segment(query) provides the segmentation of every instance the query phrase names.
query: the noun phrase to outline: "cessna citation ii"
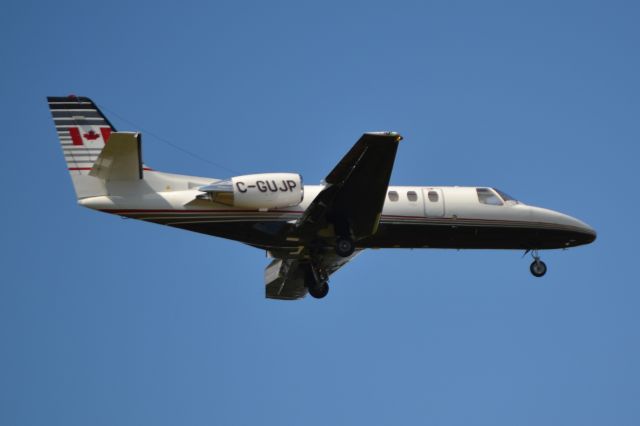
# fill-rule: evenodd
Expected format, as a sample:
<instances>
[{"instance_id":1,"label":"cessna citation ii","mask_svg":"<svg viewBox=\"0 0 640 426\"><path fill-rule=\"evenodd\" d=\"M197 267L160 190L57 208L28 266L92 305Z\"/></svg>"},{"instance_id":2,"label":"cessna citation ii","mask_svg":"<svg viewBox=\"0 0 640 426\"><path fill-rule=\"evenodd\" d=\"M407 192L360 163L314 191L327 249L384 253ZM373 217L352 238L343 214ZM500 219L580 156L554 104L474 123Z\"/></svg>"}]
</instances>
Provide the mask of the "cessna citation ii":
<instances>
[{"instance_id":1,"label":"cessna citation ii","mask_svg":"<svg viewBox=\"0 0 640 426\"><path fill-rule=\"evenodd\" d=\"M390 186L389 181L401 136L394 132L366 132L329 173L321 185L303 185L303 178L297 173L266 173L238 176L223 180L164 173L146 167L142 162L140 133L118 132L90 98L73 96L47 98L79 204L95 210L238 241L267 251L272 260L264 272L267 298L290 300L302 298L308 293L315 298L324 298L329 291L328 278L365 248L518 249L532 254L531 273L537 277L543 276L547 269L537 250L565 248L588 244L596 239L596 231L582 221L558 212L525 204L497 189L488 187L424 187Z\"/></svg>"}]
</instances>

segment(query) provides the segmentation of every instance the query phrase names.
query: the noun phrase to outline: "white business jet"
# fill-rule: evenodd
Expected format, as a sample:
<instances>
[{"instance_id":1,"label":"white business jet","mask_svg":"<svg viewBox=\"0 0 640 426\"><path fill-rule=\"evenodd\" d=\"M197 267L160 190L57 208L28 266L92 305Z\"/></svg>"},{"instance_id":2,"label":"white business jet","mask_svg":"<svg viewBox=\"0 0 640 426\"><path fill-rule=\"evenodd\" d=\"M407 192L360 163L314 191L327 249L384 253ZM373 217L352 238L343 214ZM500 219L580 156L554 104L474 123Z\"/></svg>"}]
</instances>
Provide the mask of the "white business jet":
<instances>
[{"instance_id":1,"label":"white business jet","mask_svg":"<svg viewBox=\"0 0 640 426\"><path fill-rule=\"evenodd\" d=\"M369 248L515 249L531 253L533 260L529 269L535 277L542 277L548 269L539 256L539 250L565 248L592 243L596 237L595 230L580 220L552 210L527 205L497 189L488 187L424 187L390 186L389 181L401 136L394 132L365 133L319 185L303 185L302 177L296 173L267 173L238 176L224 180L164 173L145 167L142 162L140 133L118 132L90 98L73 96L49 97L48 101L79 203L91 209L238 241L267 251L272 260L265 270L266 298L289 300L302 298L308 293L317 299L328 295L328 277L363 250Z\"/></svg>"}]
</instances>

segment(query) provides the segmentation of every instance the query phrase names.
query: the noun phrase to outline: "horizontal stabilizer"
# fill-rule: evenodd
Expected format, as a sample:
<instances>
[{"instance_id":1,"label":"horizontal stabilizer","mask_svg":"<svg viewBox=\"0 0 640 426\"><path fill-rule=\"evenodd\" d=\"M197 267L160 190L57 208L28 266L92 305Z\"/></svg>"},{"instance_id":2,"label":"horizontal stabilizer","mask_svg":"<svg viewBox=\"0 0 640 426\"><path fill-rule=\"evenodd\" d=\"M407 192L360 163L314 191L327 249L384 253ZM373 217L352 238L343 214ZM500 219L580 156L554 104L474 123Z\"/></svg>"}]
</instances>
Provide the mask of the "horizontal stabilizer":
<instances>
[{"instance_id":1,"label":"horizontal stabilizer","mask_svg":"<svg viewBox=\"0 0 640 426\"><path fill-rule=\"evenodd\" d=\"M113 132L95 162L89 174L90 175L107 181L114 180L138 180L143 178L143 168L141 154L141 134L129 132Z\"/></svg>"}]
</instances>

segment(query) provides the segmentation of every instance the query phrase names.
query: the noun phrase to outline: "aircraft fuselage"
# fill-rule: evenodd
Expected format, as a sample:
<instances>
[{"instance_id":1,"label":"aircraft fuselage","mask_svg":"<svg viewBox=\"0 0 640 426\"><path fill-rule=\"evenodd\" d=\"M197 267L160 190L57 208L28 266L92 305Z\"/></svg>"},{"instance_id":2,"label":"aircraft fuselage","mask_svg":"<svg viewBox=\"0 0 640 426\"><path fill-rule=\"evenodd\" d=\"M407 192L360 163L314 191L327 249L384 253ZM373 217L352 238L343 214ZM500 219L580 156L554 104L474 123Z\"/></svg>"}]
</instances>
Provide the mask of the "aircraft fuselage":
<instances>
[{"instance_id":1,"label":"aircraft fuselage","mask_svg":"<svg viewBox=\"0 0 640 426\"><path fill-rule=\"evenodd\" d=\"M442 248L465 249L544 249L567 248L592 242L596 236L594 229L575 218L555 211L528 205L512 200L504 200L493 189L484 187L436 187L390 186L376 233L355 243L358 248ZM301 242L288 239L283 231L300 217L317 194L324 188L320 185L304 185L304 200L297 206L284 209L260 210L239 209L207 201L193 202L198 192L193 190L150 192L147 197L136 196L132 198L102 196L79 200L84 206L110 213L233 240L266 249L295 249ZM490 192L488 202L481 203L478 190ZM150 176L158 172L144 172ZM331 237L330 228L326 237Z\"/></svg>"}]
</instances>

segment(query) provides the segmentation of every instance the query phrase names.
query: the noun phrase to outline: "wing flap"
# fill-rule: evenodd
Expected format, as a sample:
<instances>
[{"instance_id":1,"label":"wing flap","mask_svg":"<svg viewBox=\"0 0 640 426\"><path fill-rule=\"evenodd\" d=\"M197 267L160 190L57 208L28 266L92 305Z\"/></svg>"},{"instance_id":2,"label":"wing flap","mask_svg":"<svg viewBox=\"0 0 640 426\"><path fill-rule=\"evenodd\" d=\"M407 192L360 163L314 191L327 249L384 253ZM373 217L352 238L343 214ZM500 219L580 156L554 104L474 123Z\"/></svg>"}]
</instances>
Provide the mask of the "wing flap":
<instances>
[{"instance_id":1,"label":"wing flap","mask_svg":"<svg viewBox=\"0 0 640 426\"><path fill-rule=\"evenodd\" d=\"M304 298L307 293L307 289L305 285L304 276L299 265L299 261L295 259L274 259L265 270L265 292L266 298L285 300L295 300Z\"/></svg>"}]
</instances>

